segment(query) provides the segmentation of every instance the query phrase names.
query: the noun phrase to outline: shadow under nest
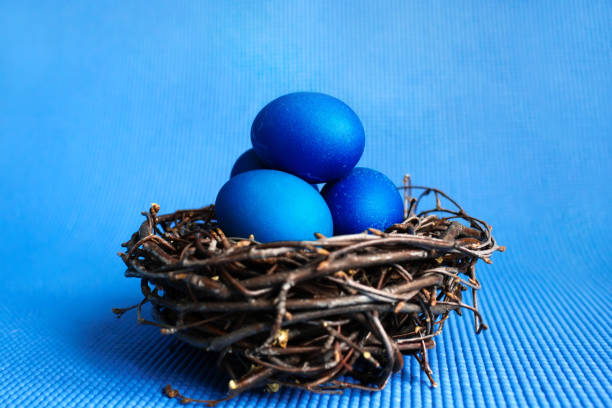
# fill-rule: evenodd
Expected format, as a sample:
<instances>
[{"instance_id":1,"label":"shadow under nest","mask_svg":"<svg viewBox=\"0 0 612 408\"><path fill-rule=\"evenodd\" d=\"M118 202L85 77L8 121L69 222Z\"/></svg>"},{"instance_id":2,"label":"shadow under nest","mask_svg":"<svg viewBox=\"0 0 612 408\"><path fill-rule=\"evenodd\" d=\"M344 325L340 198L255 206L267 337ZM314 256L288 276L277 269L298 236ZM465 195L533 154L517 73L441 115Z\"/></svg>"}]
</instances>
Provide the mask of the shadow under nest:
<instances>
[{"instance_id":1,"label":"shadow under nest","mask_svg":"<svg viewBox=\"0 0 612 408\"><path fill-rule=\"evenodd\" d=\"M468 215L457 203L441 191L433 188L411 186L406 176L403 187L405 207L404 221L383 231L373 229L359 234L325 237L318 234L312 241L292 241L260 243L253 238L225 237L214 219L214 206L159 215L159 205L152 206L139 230L124 245L126 253L119 253L127 266L126 276L141 278L142 302L137 305L139 323L157 325L163 334L171 334L192 345L218 353L217 366L230 376L228 399L249 388L264 386L272 392L282 386L300 388L315 392L337 393L348 387L374 391L383 389L391 374L403 368L403 355L413 355L435 387L426 351L435 346L434 337L440 333L452 310L461 315L462 309L473 311L476 334L486 328L479 311L476 295L481 286L476 277L475 265L480 258L489 264L492 253L506 249L496 243L486 222ZM154 322L142 318L141 307L148 302L152 303ZM167 386L166 394L186 402L195 402ZM470 289L472 299L471 306L463 301L463 292ZM426 197L433 198L431 207L421 211ZM113 310L120 316L131 308ZM413 188L422 192L416 197L412 197Z\"/></svg>"}]
</instances>

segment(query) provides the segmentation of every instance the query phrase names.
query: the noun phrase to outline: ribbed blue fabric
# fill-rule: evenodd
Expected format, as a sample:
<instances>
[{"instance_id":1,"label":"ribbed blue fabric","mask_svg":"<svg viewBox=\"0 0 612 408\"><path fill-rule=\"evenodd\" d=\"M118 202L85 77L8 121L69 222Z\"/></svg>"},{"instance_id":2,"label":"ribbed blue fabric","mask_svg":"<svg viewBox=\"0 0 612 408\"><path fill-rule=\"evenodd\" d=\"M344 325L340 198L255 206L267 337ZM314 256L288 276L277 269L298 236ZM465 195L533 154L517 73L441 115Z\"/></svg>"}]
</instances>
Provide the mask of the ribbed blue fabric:
<instances>
[{"instance_id":1,"label":"ribbed blue fabric","mask_svg":"<svg viewBox=\"0 0 612 408\"><path fill-rule=\"evenodd\" d=\"M471 315L452 318L429 355L439 387L433 389L413 359L380 393L349 391L340 397L288 390L272 394L248 392L223 405L244 408L284 406L337 408L446 406L612 406L612 283L610 226L612 158L612 4L606 1L452 2L305 1L181 2L0 2L0 232L0 406L111 406L118 407L179 406L162 395L161 388L169 383L195 399L223 397L227 379L215 372L213 356L163 336L154 328L137 326L133 314L117 320L110 307L131 305L140 300L138 282L123 278L124 266L115 254L142 220L138 213L157 201L165 212L212 203L238 155L249 148L249 127L258 110L278 95L299 90L326 92L345 101L360 117L366 129L366 149L359 165L381 170L399 184L405 172L412 174L415 183L443 188L471 212L493 224L495 237L509 249L478 269L483 286L480 303L490 330L475 336Z\"/></svg>"}]
</instances>

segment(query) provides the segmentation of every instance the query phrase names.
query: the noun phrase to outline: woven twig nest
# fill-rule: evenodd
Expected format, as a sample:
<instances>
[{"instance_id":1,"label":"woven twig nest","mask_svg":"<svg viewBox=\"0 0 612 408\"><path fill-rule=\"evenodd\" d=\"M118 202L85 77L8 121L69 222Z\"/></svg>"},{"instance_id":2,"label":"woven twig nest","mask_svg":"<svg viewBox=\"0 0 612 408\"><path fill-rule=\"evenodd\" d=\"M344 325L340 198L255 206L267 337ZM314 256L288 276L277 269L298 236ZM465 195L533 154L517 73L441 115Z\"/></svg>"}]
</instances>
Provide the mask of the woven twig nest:
<instances>
[{"instance_id":1,"label":"woven twig nest","mask_svg":"<svg viewBox=\"0 0 612 408\"><path fill-rule=\"evenodd\" d=\"M360 234L325 237L319 235L311 241L258 243L255 237L226 237L216 224L213 206L158 216L159 206L153 204L140 228L124 246L127 252L120 254L127 267L126 276L140 278L143 300L137 307L139 322L157 325L164 334L172 334L194 346L218 353L217 365L229 375L229 397L251 387L265 386L273 392L282 386L295 387L317 392L339 392L347 387L371 390L382 390L391 374L403 368L403 354L413 355L435 386L425 351L435 346L434 337L440 333L451 311L471 310L474 314L476 334L486 328L478 309L476 294L481 287L475 272L475 265L480 258L489 264L492 252L505 250L494 241L489 224L468 214L442 191L433 188L409 187L407 177L404 184L405 220L383 231L370 230ZM144 320L140 308L146 301L151 303L155 321ZM431 208L420 210L427 196L434 198ZM471 305L464 303L464 291L470 289ZM418 198L411 197L412 188L422 191ZM177 392L167 387L168 396L178 396ZM128 309L115 309L120 314Z\"/></svg>"}]
</instances>

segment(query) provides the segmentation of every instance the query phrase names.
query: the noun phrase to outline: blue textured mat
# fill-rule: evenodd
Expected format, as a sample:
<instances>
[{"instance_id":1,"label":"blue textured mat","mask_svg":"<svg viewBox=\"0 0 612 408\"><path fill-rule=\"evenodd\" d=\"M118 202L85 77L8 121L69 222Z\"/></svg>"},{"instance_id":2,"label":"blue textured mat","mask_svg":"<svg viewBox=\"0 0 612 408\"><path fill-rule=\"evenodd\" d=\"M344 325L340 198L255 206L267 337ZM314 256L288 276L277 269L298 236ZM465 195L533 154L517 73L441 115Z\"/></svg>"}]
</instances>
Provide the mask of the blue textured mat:
<instances>
[{"instance_id":1,"label":"blue textured mat","mask_svg":"<svg viewBox=\"0 0 612 408\"><path fill-rule=\"evenodd\" d=\"M109 309L133 304L140 299L137 281L123 279L124 266L115 253L142 221L138 213L157 201L165 212L212 203L237 156L249 146L249 126L258 110L273 97L295 90L320 90L343 99L360 115L367 133L366 150L360 164L380 169L399 183L405 171L412 174L416 183L440 187L460 201L469 212L493 223L496 239L509 250L494 257L494 265L480 265L481 305L491 329L475 337L472 316L454 317L429 355L439 387L433 389L412 359L382 393L348 392L342 396L324 396L288 390L269 395L252 391L224 404L229 407L281 406L342 408L364 406L612 406L612 279L610 234L612 189L612 8L609 1L569 2L398 2L376 7L374 2L242 2L238 7L215 2L168 3L164 2L0 2L0 230L4 234L0 246L0 406L179 406L161 395L161 387L169 382L191 397L218 398L225 393L226 379L213 373L210 355L161 336L156 329L136 326L134 314L117 321Z\"/></svg>"}]
</instances>

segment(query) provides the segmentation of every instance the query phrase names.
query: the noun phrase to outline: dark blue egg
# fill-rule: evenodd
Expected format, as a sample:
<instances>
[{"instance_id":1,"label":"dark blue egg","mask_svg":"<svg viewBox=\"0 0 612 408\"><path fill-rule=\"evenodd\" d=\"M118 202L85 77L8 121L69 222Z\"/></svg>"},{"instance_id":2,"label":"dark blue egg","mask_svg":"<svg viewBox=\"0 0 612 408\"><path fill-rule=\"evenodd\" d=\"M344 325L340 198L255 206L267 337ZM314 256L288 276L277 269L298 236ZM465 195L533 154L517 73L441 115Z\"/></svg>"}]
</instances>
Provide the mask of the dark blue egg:
<instances>
[{"instance_id":1,"label":"dark blue egg","mask_svg":"<svg viewBox=\"0 0 612 408\"><path fill-rule=\"evenodd\" d=\"M327 203L332 215L335 235L349 234L362 232L368 228L374 228L384 230L393 224L403 221L403 200L397 188L390 179L383 174L373 169L356 167L346 176L336 181L326 184L322 189L321 193Z\"/></svg>"},{"instance_id":2,"label":"dark blue egg","mask_svg":"<svg viewBox=\"0 0 612 408\"><path fill-rule=\"evenodd\" d=\"M294 174L312 183L328 182L340 178L352 170L359 160L364 150L365 138L363 126L354 111L342 101L326 94L307 92L299 92L282 96L272 101L259 112L252 125L251 138L254 149L260 159L268 166Z\"/></svg>"},{"instance_id":3,"label":"dark blue egg","mask_svg":"<svg viewBox=\"0 0 612 408\"><path fill-rule=\"evenodd\" d=\"M331 237L333 230L333 224L331 214L322 196L309 184L300 178L284 172L264 169L245 172L237 175L226 182L217 195L215 206L215 214L219 225L226 235L246 238L253 234L257 241L264 242L291 240L313 240L315 231Z\"/></svg>"},{"instance_id":4,"label":"dark blue egg","mask_svg":"<svg viewBox=\"0 0 612 408\"><path fill-rule=\"evenodd\" d=\"M238 174L253 170L260 169L264 169L268 168L258 157L253 149L250 149L246 151L237 159L232 168L230 178L234 177Z\"/></svg>"},{"instance_id":5,"label":"dark blue egg","mask_svg":"<svg viewBox=\"0 0 612 408\"><path fill-rule=\"evenodd\" d=\"M254 149L249 149L242 154L236 161L233 166L231 171L230 178L242 173L253 170L262 169L269 169L269 167L264 164L255 153ZM313 188L319 191L319 186L315 184L311 184Z\"/></svg>"}]
</instances>

